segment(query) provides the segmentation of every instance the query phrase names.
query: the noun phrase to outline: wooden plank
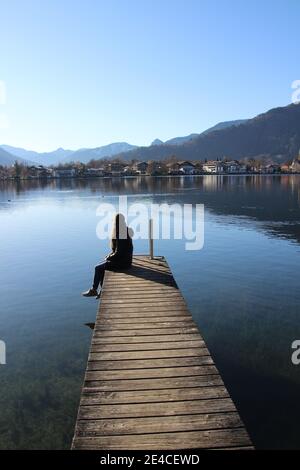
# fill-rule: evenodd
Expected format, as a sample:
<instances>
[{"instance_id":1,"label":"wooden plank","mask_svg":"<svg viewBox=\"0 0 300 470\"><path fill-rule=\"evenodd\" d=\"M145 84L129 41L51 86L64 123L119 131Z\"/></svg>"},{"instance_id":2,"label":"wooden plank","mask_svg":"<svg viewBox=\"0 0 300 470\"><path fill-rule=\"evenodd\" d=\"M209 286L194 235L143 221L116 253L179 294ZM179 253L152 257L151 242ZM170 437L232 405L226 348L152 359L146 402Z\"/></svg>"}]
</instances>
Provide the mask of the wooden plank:
<instances>
[{"instance_id":1,"label":"wooden plank","mask_svg":"<svg viewBox=\"0 0 300 470\"><path fill-rule=\"evenodd\" d=\"M144 403L120 404L105 404L90 406L81 405L79 409L79 419L89 419L123 417L168 416L184 414L193 414L218 412L235 411L234 405L230 398L215 398L217 399L194 400L153 403L145 405Z\"/></svg>"},{"instance_id":2,"label":"wooden plank","mask_svg":"<svg viewBox=\"0 0 300 470\"><path fill-rule=\"evenodd\" d=\"M92 339L92 344L127 344L152 343L167 342L169 343L185 341L194 341L203 340L199 333L178 334L166 335L148 335L122 336L103 336L99 333L95 332Z\"/></svg>"},{"instance_id":3,"label":"wooden plank","mask_svg":"<svg viewBox=\"0 0 300 470\"><path fill-rule=\"evenodd\" d=\"M105 380L135 379L146 378L154 378L191 377L195 375L207 375L216 374L218 369L213 365L205 365L201 366L197 366L156 368L139 369L123 370L122 369L116 370L94 370L96 369L87 370L85 377L86 381Z\"/></svg>"},{"instance_id":4,"label":"wooden plank","mask_svg":"<svg viewBox=\"0 0 300 470\"><path fill-rule=\"evenodd\" d=\"M147 281L144 280L142 272L138 272L136 271L134 276L130 276L129 273L121 273L117 275L116 276L113 272L111 275L111 280L117 282L121 281L128 282L126 283L131 282L131 277L133 282L141 283L148 282L153 282L160 283L164 284L165 282L174 284L173 280L171 275L167 273L155 273L148 271L143 274L147 276Z\"/></svg>"},{"instance_id":5,"label":"wooden plank","mask_svg":"<svg viewBox=\"0 0 300 470\"><path fill-rule=\"evenodd\" d=\"M215 429L238 428L243 426L240 418L237 412L229 412L227 413L199 414L187 415L165 416L162 420L160 417L126 418L127 419L119 418L101 420L83 420L79 421L77 431L79 436L94 436L111 435L134 434L141 434L157 432L158 428L160 432L167 432L190 431Z\"/></svg>"},{"instance_id":6,"label":"wooden plank","mask_svg":"<svg viewBox=\"0 0 300 470\"><path fill-rule=\"evenodd\" d=\"M153 359L135 359L114 361L112 360L89 360L88 363L87 370L124 370L145 368L153 368L176 367L184 366L205 365L209 365L213 364L213 359L209 356L201 356L197 357L177 357L173 358Z\"/></svg>"},{"instance_id":7,"label":"wooden plank","mask_svg":"<svg viewBox=\"0 0 300 470\"><path fill-rule=\"evenodd\" d=\"M128 319L128 321L132 321L131 319L151 318L152 317L156 318L160 318L164 316L168 316L170 318L174 318L184 316L188 316L185 309L175 310L171 311L166 309L153 311L153 309L132 311L131 309L119 309L116 311L105 309L101 314L101 319Z\"/></svg>"},{"instance_id":8,"label":"wooden plank","mask_svg":"<svg viewBox=\"0 0 300 470\"><path fill-rule=\"evenodd\" d=\"M157 433L136 435L89 437L78 437L74 444L74 449L88 449L123 450L144 450L187 449L200 448L213 449L226 446L227 448L239 446L249 446L251 443L244 427L235 429L192 431L169 433Z\"/></svg>"},{"instance_id":9,"label":"wooden plank","mask_svg":"<svg viewBox=\"0 0 300 470\"><path fill-rule=\"evenodd\" d=\"M93 334L72 448L81 449L129 450L134 449L244 449L253 448L250 439L209 352L190 313L167 264L163 258L151 260L144 256L134 257L133 267L125 272L106 272Z\"/></svg>"},{"instance_id":10,"label":"wooden plank","mask_svg":"<svg viewBox=\"0 0 300 470\"><path fill-rule=\"evenodd\" d=\"M122 293L122 297L133 297L142 298L152 296L153 294L160 297L165 296L175 296L182 299L181 295L179 290L172 287L168 287L162 286L159 288L150 287L146 287L142 290L135 288L119 288L119 286L117 291L112 289L105 289L105 291L101 292L101 299L103 300L107 298L112 299L121 295Z\"/></svg>"},{"instance_id":11,"label":"wooden plank","mask_svg":"<svg viewBox=\"0 0 300 470\"><path fill-rule=\"evenodd\" d=\"M119 286L118 284L118 292L124 294L131 293L135 293L141 295L144 291L145 293L150 292L160 293L165 292L175 292L173 291L179 292L177 288L174 286L159 285L158 287L156 283L149 284L145 284L143 292L142 292L133 285L127 286L129 285L125 283L124 285L120 284ZM113 295L116 294L115 283L114 281L110 286L106 284L105 289L106 290L101 293L101 295L105 295L108 293Z\"/></svg>"},{"instance_id":12,"label":"wooden plank","mask_svg":"<svg viewBox=\"0 0 300 470\"><path fill-rule=\"evenodd\" d=\"M157 389L156 394L151 390L135 391L98 391L88 388L84 388L82 392L81 405L96 405L115 404L146 403L196 400L214 398L223 398L229 396L225 386L213 386L211 387L179 388L180 389Z\"/></svg>"},{"instance_id":13,"label":"wooden plank","mask_svg":"<svg viewBox=\"0 0 300 470\"><path fill-rule=\"evenodd\" d=\"M101 294L101 301L105 302L106 300L111 301L117 300L121 297L122 301L126 300L134 301L134 299L138 299L141 301L151 299L152 302L154 298L155 301L163 299L175 300L174 299L182 301L181 294L177 291L152 291L150 288L148 291L138 292L128 292L124 293L119 291L114 293L108 292Z\"/></svg>"},{"instance_id":14,"label":"wooden plank","mask_svg":"<svg viewBox=\"0 0 300 470\"><path fill-rule=\"evenodd\" d=\"M157 298L151 295L148 299L144 297L139 301L139 305L144 306L151 305L154 309L157 303L162 303L165 307L166 305L175 307L179 304L183 306L186 305L181 297L177 295L173 297L163 296ZM128 307L131 305L136 306L134 299L127 299L126 296L122 298L119 296L115 298L107 298L101 299L101 303L105 306L107 304L111 305L116 304L120 304L124 305L124 304Z\"/></svg>"},{"instance_id":15,"label":"wooden plank","mask_svg":"<svg viewBox=\"0 0 300 470\"><path fill-rule=\"evenodd\" d=\"M157 328L161 329L166 328L170 328L196 326L192 319L188 318L189 319L178 319L171 322L150 322L152 321L146 322L132 322L132 325L125 323L114 322L110 323L101 322L99 326L96 325L95 330L98 331L103 331L107 330L112 332L116 329L121 330L143 329L141 330Z\"/></svg>"},{"instance_id":16,"label":"wooden plank","mask_svg":"<svg viewBox=\"0 0 300 470\"><path fill-rule=\"evenodd\" d=\"M220 375L217 374L213 375L208 375L190 376L188 382L185 377L179 377L161 378L157 379L153 378L143 379L127 379L109 380L85 381L83 390L91 388L101 391L111 391L150 390L162 389L169 388L169 389L176 388L201 387L224 385Z\"/></svg>"},{"instance_id":17,"label":"wooden plank","mask_svg":"<svg viewBox=\"0 0 300 470\"><path fill-rule=\"evenodd\" d=\"M131 329L133 330L127 329L101 329L99 321L99 327L95 326L94 337L108 337L112 336L117 337L127 336L132 337L132 336L163 335L167 334L171 336L179 334L197 333L198 331L196 326L185 327L181 327L174 328L176 327L162 328L157 328Z\"/></svg>"},{"instance_id":18,"label":"wooden plank","mask_svg":"<svg viewBox=\"0 0 300 470\"><path fill-rule=\"evenodd\" d=\"M127 316L118 316L117 318L101 315L101 324L110 325L119 325L126 324L133 325L139 323L151 323L171 322L175 322L182 321L191 320L189 316L185 315L170 316L150 317L132 317L128 318Z\"/></svg>"},{"instance_id":19,"label":"wooden plank","mask_svg":"<svg viewBox=\"0 0 300 470\"><path fill-rule=\"evenodd\" d=\"M181 358L194 357L209 356L207 348L204 347L200 348L188 348L166 349L159 350L155 349L149 350L127 351L99 352L94 350L90 353L89 360L92 361L102 361L111 360L118 361L122 360L139 359L139 360L144 359L172 358Z\"/></svg>"},{"instance_id":20,"label":"wooden plank","mask_svg":"<svg viewBox=\"0 0 300 470\"><path fill-rule=\"evenodd\" d=\"M101 315L107 314L116 315L129 315L136 316L137 313L144 314L157 313L155 314L165 313L169 313L173 315L177 313L180 314L186 311L186 307L181 305L170 307L165 305L159 304L154 310L152 306L143 306L137 307L135 304L135 307L128 307L124 305L110 305L104 306L101 310Z\"/></svg>"},{"instance_id":21,"label":"wooden plank","mask_svg":"<svg viewBox=\"0 0 300 470\"><path fill-rule=\"evenodd\" d=\"M120 344L116 343L110 344L104 344L100 341L94 340L92 342L93 348L93 352L125 351L137 351L156 350L183 349L190 348L192 349L205 347L205 344L203 340L185 341L180 341L164 342L156 343L158 342L150 343Z\"/></svg>"}]
</instances>

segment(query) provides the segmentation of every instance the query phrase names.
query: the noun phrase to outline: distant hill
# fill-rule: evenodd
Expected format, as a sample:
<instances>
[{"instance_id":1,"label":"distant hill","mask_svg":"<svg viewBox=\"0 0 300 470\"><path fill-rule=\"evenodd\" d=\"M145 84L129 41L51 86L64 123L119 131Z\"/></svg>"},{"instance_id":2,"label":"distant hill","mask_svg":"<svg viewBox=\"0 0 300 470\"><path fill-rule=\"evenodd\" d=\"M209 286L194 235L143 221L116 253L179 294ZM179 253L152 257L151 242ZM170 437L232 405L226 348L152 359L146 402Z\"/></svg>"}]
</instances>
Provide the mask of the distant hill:
<instances>
[{"instance_id":1,"label":"distant hill","mask_svg":"<svg viewBox=\"0 0 300 470\"><path fill-rule=\"evenodd\" d=\"M20 163L27 164L31 164L33 163L29 161L14 155L13 155L4 149L0 147L0 165L6 166L10 166L12 165L17 161Z\"/></svg>"},{"instance_id":2,"label":"distant hill","mask_svg":"<svg viewBox=\"0 0 300 470\"><path fill-rule=\"evenodd\" d=\"M210 128L201 133L202 136L215 131L225 129L234 126L238 126L247 122L248 122L248 119L240 119L242 120L237 120L221 122Z\"/></svg>"},{"instance_id":3,"label":"distant hill","mask_svg":"<svg viewBox=\"0 0 300 470\"><path fill-rule=\"evenodd\" d=\"M59 163L65 158L66 158L74 152L71 150L66 150L62 148L58 148L58 149L51 152L46 152L40 153L35 151L27 150L22 148L5 145L1 145L2 148L11 154L22 159L33 162L37 164L45 165L45 166Z\"/></svg>"},{"instance_id":4,"label":"distant hill","mask_svg":"<svg viewBox=\"0 0 300 470\"><path fill-rule=\"evenodd\" d=\"M166 144L147 147L140 147L131 151L129 156L126 152L118 156L128 160L133 158L139 160L163 159L175 154L178 158L196 160L213 159L226 157L236 159L259 157L272 160L280 163L292 158L298 153L300 146L300 104L292 104L285 107L274 108L269 111L238 125L207 131L192 139L177 145Z\"/></svg>"},{"instance_id":5,"label":"distant hill","mask_svg":"<svg viewBox=\"0 0 300 470\"><path fill-rule=\"evenodd\" d=\"M74 152L67 157L63 159L63 163L71 161L79 161L83 163L86 163L92 159L98 160L106 157L109 158L114 156L119 153L126 152L128 153L138 147L135 146L125 142L118 142L95 148L91 149L81 149Z\"/></svg>"},{"instance_id":6,"label":"distant hill","mask_svg":"<svg viewBox=\"0 0 300 470\"><path fill-rule=\"evenodd\" d=\"M155 145L160 145L164 143L164 142L157 138L158 139L153 140L151 144L152 146Z\"/></svg>"},{"instance_id":7,"label":"distant hill","mask_svg":"<svg viewBox=\"0 0 300 470\"><path fill-rule=\"evenodd\" d=\"M223 129L228 127L235 126L236 126L244 123L248 121L246 119L244 120L238 120L221 122L210 128L206 130L200 134L194 133L187 136L173 138L166 141L165 144L175 145L179 145L194 139L200 136L200 135L204 135L214 131L217 130Z\"/></svg>"},{"instance_id":8,"label":"distant hill","mask_svg":"<svg viewBox=\"0 0 300 470\"><path fill-rule=\"evenodd\" d=\"M197 134L195 133L187 136L177 137L169 139L170 140L165 141L165 144L172 145L179 145L195 138L199 136L201 134Z\"/></svg>"},{"instance_id":9,"label":"distant hill","mask_svg":"<svg viewBox=\"0 0 300 470\"><path fill-rule=\"evenodd\" d=\"M19 161L25 160L33 164L38 164L47 166L52 165L56 165L60 163L65 163L73 161L80 161L85 163L92 159L100 159L106 157L112 157L121 152L127 152L137 147L124 142L114 143L104 146L91 149L81 149L74 151L61 148L50 152L44 152L40 153L35 151L27 150L22 148L5 145L1 145L0 147L13 156L13 163L16 159L16 157L22 159Z\"/></svg>"}]
</instances>

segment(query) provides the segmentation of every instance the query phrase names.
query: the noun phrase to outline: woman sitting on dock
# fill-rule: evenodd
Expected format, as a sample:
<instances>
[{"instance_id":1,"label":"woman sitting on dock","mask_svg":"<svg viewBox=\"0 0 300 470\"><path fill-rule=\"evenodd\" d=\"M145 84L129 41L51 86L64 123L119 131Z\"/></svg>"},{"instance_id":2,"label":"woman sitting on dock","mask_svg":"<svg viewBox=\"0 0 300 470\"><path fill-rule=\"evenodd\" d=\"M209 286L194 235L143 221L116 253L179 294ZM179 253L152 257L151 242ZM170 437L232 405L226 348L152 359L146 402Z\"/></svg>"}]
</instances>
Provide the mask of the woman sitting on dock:
<instances>
[{"instance_id":1,"label":"woman sitting on dock","mask_svg":"<svg viewBox=\"0 0 300 470\"><path fill-rule=\"evenodd\" d=\"M123 214L117 214L114 219L111 240L111 244L112 252L107 256L104 261L96 266L95 270L93 286L87 291L82 293L83 296L88 297L98 296L98 290L99 284L102 286L105 270L121 270L130 268L132 263L133 244L132 243L132 230L128 228Z\"/></svg>"}]
</instances>

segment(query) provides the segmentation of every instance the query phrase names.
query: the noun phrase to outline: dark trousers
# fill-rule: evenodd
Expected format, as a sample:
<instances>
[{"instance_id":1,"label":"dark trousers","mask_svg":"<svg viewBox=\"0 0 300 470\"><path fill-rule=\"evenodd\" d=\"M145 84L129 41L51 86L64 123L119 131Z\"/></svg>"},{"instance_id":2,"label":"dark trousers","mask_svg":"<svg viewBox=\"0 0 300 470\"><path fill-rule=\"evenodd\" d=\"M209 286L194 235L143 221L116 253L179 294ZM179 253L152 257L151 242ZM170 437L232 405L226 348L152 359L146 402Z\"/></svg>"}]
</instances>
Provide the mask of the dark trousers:
<instances>
[{"instance_id":1,"label":"dark trousers","mask_svg":"<svg viewBox=\"0 0 300 470\"><path fill-rule=\"evenodd\" d=\"M108 265L107 261L105 261L95 266L95 271L93 285L93 289L95 289L97 290L99 286L99 284L102 286L104 278L105 270L106 268L107 270Z\"/></svg>"},{"instance_id":2,"label":"dark trousers","mask_svg":"<svg viewBox=\"0 0 300 470\"><path fill-rule=\"evenodd\" d=\"M101 287L102 286L104 278L105 272L105 270L117 271L118 270L126 270L130 268L131 264L123 264L125 263L121 264L114 263L110 261L103 261L103 262L95 266L95 271L93 285L93 289L98 289L100 283Z\"/></svg>"}]
</instances>

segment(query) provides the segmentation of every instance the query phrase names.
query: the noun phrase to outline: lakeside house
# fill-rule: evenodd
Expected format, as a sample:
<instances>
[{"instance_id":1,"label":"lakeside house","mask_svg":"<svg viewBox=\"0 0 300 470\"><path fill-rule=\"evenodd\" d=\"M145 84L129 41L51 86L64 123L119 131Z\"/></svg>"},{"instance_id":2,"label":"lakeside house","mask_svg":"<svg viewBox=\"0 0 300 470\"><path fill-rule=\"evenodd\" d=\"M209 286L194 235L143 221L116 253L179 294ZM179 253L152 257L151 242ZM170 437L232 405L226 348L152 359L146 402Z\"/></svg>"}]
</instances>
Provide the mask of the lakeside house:
<instances>
[{"instance_id":1,"label":"lakeside house","mask_svg":"<svg viewBox=\"0 0 300 470\"><path fill-rule=\"evenodd\" d=\"M94 177L106 176L105 175L105 169L101 167L102 168L89 168L85 170L85 176Z\"/></svg>"},{"instance_id":2,"label":"lakeside house","mask_svg":"<svg viewBox=\"0 0 300 470\"><path fill-rule=\"evenodd\" d=\"M74 168L66 168L68 169L63 168L59 168L54 170L53 175L56 178L64 178L75 177L77 173L76 169Z\"/></svg>"},{"instance_id":3,"label":"lakeside house","mask_svg":"<svg viewBox=\"0 0 300 470\"><path fill-rule=\"evenodd\" d=\"M112 177L113 176L122 176L122 172L123 173L126 166L127 166L125 163L121 162L113 162L108 165L108 170Z\"/></svg>"},{"instance_id":4,"label":"lakeside house","mask_svg":"<svg viewBox=\"0 0 300 470\"><path fill-rule=\"evenodd\" d=\"M269 164L264 167L264 172L267 173L271 174L278 173L280 170L280 165L278 164Z\"/></svg>"},{"instance_id":5,"label":"lakeside house","mask_svg":"<svg viewBox=\"0 0 300 470\"><path fill-rule=\"evenodd\" d=\"M148 169L148 162L142 161L143 162L138 162L134 163L133 168L133 170L139 174L146 174Z\"/></svg>"},{"instance_id":6,"label":"lakeside house","mask_svg":"<svg viewBox=\"0 0 300 470\"><path fill-rule=\"evenodd\" d=\"M173 175L181 175L179 174L186 175L191 175L196 174L196 165L193 163L189 161L176 161L167 164L168 172L168 174Z\"/></svg>"},{"instance_id":7,"label":"lakeside house","mask_svg":"<svg viewBox=\"0 0 300 470\"><path fill-rule=\"evenodd\" d=\"M298 155L295 159L294 159L290 166L290 171L294 173L300 173L300 149Z\"/></svg>"},{"instance_id":8,"label":"lakeside house","mask_svg":"<svg viewBox=\"0 0 300 470\"><path fill-rule=\"evenodd\" d=\"M128 165L126 166L125 166L121 175L122 176L136 176L137 174L137 173L133 168L132 166Z\"/></svg>"},{"instance_id":9,"label":"lakeside house","mask_svg":"<svg viewBox=\"0 0 300 470\"><path fill-rule=\"evenodd\" d=\"M203 171L207 173L224 173L224 165L221 161L215 160L213 161L209 161L204 163L203 166Z\"/></svg>"},{"instance_id":10,"label":"lakeside house","mask_svg":"<svg viewBox=\"0 0 300 470\"><path fill-rule=\"evenodd\" d=\"M156 160L149 160L148 163L147 174L150 175L155 176L162 175L167 173L167 168L164 162L163 162Z\"/></svg>"},{"instance_id":11,"label":"lakeside house","mask_svg":"<svg viewBox=\"0 0 300 470\"><path fill-rule=\"evenodd\" d=\"M233 161L225 161L224 164L224 171L227 173L233 174L244 173L247 171L247 166L244 164L236 160L231 160Z\"/></svg>"},{"instance_id":12,"label":"lakeside house","mask_svg":"<svg viewBox=\"0 0 300 470\"><path fill-rule=\"evenodd\" d=\"M290 171L290 165L289 163L285 163L281 165L280 170L283 173L289 173Z\"/></svg>"},{"instance_id":13,"label":"lakeside house","mask_svg":"<svg viewBox=\"0 0 300 470\"><path fill-rule=\"evenodd\" d=\"M188 161L182 161L178 162L178 171L183 174L187 175L191 175L195 174L195 166L192 162Z\"/></svg>"},{"instance_id":14,"label":"lakeside house","mask_svg":"<svg viewBox=\"0 0 300 470\"><path fill-rule=\"evenodd\" d=\"M53 170L42 165L32 165L28 167L28 177L31 178L48 178L53 176Z\"/></svg>"}]
</instances>

